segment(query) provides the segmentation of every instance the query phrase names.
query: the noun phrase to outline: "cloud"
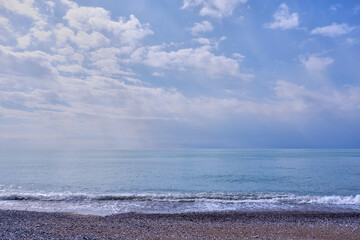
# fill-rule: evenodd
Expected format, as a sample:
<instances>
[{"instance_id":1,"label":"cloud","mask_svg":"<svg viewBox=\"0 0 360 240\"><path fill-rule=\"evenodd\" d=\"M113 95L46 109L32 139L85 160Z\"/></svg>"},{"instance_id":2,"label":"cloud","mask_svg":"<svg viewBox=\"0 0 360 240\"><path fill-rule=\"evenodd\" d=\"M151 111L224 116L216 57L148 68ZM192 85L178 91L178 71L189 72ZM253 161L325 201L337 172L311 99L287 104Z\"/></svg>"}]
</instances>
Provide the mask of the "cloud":
<instances>
[{"instance_id":1,"label":"cloud","mask_svg":"<svg viewBox=\"0 0 360 240\"><path fill-rule=\"evenodd\" d=\"M183 5L181 9L185 9L191 7L196 7L200 6L200 10L199 15L202 16L208 16L216 18L221 18L229 16L231 16L235 8L241 3L245 3L248 1L246 0L184 0Z\"/></svg>"},{"instance_id":2,"label":"cloud","mask_svg":"<svg viewBox=\"0 0 360 240\"><path fill-rule=\"evenodd\" d=\"M195 23L195 25L191 28L191 32L193 35L197 35L201 33L209 32L213 31L213 26L211 22L207 21L203 21L199 23Z\"/></svg>"},{"instance_id":3,"label":"cloud","mask_svg":"<svg viewBox=\"0 0 360 240\"><path fill-rule=\"evenodd\" d=\"M335 12L339 9L343 7L341 4L332 4L334 5L330 5L329 9L331 12Z\"/></svg>"},{"instance_id":4,"label":"cloud","mask_svg":"<svg viewBox=\"0 0 360 240\"><path fill-rule=\"evenodd\" d=\"M142 24L134 15L130 15L130 19L127 21L123 18L119 18L119 21L115 21L111 20L110 13L104 9L99 7L76 7L68 10L64 18L64 19L68 21L70 27L77 30L84 31L88 31L90 30L98 32L104 32L109 33L118 37L119 41L124 44L131 45L135 45L140 40L144 38L145 36L153 34L152 30L150 30L148 24Z\"/></svg>"},{"instance_id":5,"label":"cloud","mask_svg":"<svg viewBox=\"0 0 360 240\"><path fill-rule=\"evenodd\" d=\"M233 53L233 57L237 59L239 60L237 61L243 61L245 58L245 56L239 53Z\"/></svg>"},{"instance_id":6,"label":"cloud","mask_svg":"<svg viewBox=\"0 0 360 240\"><path fill-rule=\"evenodd\" d=\"M339 111L344 111L348 114L354 114L359 111L360 101L360 87L346 86L339 90L330 87L326 89L310 89L304 86L284 81L276 82L274 89L260 90L270 94L260 98L248 96L248 90L241 79L252 78L242 67L245 58L242 54L230 52L223 53L218 44L226 38L205 38L189 39L183 43L155 43L148 45L142 40L153 33L149 24L144 23L134 16L117 18L103 8L80 6L76 3L68 0L58 0L55 5L49 1L42 3L29 0L21 1L0 1L1 10L8 9L0 19L0 80L0 110L1 130L0 143L6 142L6 138L23 139L29 142L40 141L39 146L102 147L112 147L143 146L147 143L159 146L159 135L178 131L180 125L185 130L202 128L209 131L208 124L212 122L215 130L220 126L239 127L239 119L261 119L284 122L291 118L296 120L298 116L308 116L330 109L335 115ZM200 9L200 15L219 18L231 15L237 5L247 1L212 1L197 0L184 2L183 8L195 7ZM310 55L299 59L309 71L318 71L333 63L333 58ZM190 81L197 81L193 86L211 89L183 93L179 76L170 77L180 72L185 72ZM196 33L198 34L211 30L200 21ZM15 14L23 15L28 23L24 25L24 18ZM168 137L162 142L166 142L173 137ZM149 41L158 40L157 36ZM260 80L253 84L262 84Z\"/></svg>"},{"instance_id":7,"label":"cloud","mask_svg":"<svg viewBox=\"0 0 360 240\"><path fill-rule=\"evenodd\" d=\"M78 73L86 73L90 74L92 72L90 71L82 66L83 65L77 64L69 64L63 65L59 64L61 65L57 65L56 69L60 72L71 73L73 74Z\"/></svg>"},{"instance_id":8,"label":"cloud","mask_svg":"<svg viewBox=\"0 0 360 240\"><path fill-rule=\"evenodd\" d=\"M322 27L318 27L312 30L311 33L312 34L323 35L323 36L334 37L344 35L349 33L355 29L355 27L351 27L344 23L343 24L339 24L333 23L333 24L328 26Z\"/></svg>"},{"instance_id":9,"label":"cloud","mask_svg":"<svg viewBox=\"0 0 360 240\"><path fill-rule=\"evenodd\" d=\"M352 38L347 38L346 41L349 45L354 45L360 42L359 41L359 40Z\"/></svg>"},{"instance_id":10,"label":"cloud","mask_svg":"<svg viewBox=\"0 0 360 240\"><path fill-rule=\"evenodd\" d=\"M17 43L17 48L25 49L32 45L37 41L40 42L44 42L48 41L52 34L50 29L52 28L48 23L48 19L51 14L47 15L41 14L41 11L39 2L32 0L19 1L19 0L10 1L0 0L0 8L7 9L6 14L13 23L18 22L23 22L23 26L29 26L27 23L31 24L29 29L25 35L21 32L27 28L25 27L15 29L7 27L8 33ZM20 16L27 18L26 20L18 17ZM44 3L49 7L48 3Z\"/></svg>"},{"instance_id":11,"label":"cloud","mask_svg":"<svg viewBox=\"0 0 360 240\"><path fill-rule=\"evenodd\" d=\"M326 67L334 62L334 59L327 57L319 57L315 55L310 55L312 56L304 57L300 57L300 60L307 70L312 71L320 71L326 68Z\"/></svg>"},{"instance_id":12,"label":"cloud","mask_svg":"<svg viewBox=\"0 0 360 240\"><path fill-rule=\"evenodd\" d=\"M88 50L94 48L104 47L110 44L110 39L109 39L102 34L98 32L93 32L90 34L87 33L83 31L79 31L76 35L77 36L72 36L71 40L80 48L86 50Z\"/></svg>"},{"instance_id":13,"label":"cloud","mask_svg":"<svg viewBox=\"0 0 360 240\"><path fill-rule=\"evenodd\" d=\"M31 40L31 35L27 34L28 35L25 35L21 37L20 36L17 40L17 47L22 49L26 49L30 44Z\"/></svg>"},{"instance_id":14,"label":"cloud","mask_svg":"<svg viewBox=\"0 0 360 240\"><path fill-rule=\"evenodd\" d=\"M22 110L29 112L30 111L45 110L56 109L58 106L66 104L61 101L59 96L56 92L51 90L46 90L36 89L27 92L11 91L13 92L5 91L0 91L0 106L2 102L3 104L7 109Z\"/></svg>"},{"instance_id":15,"label":"cloud","mask_svg":"<svg viewBox=\"0 0 360 240\"><path fill-rule=\"evenodd\" d=\"M297 28L299 25L299 17L298 13L290 13L290 11L288 7L285 3L282 3L276 11L273 16L274 21L273 22L264 24L265 29L266 28L275 29L283 29L281 30L292 29Z\"/></svg>"},{"instance_id":16,"label":"cloud","mask_svg":"<svg viewBox=\"0 0 360 240\"><path fill-rule=\"evenodd\" d=\"M32 36L38 40L44 42L48 40L51 36L53 34L52 31L48 31L40 30L39 28L35 27L33 27L30 31Z\"/></svg>"},{"instance_id":17,"label":"cloud","mask_svg":"<svg viewBox=\"0 0 360 240\"><path fill-rule=\"evenodd\" d=\"M162 72L154 72L153 71L152 76L159 77L165 77L165 74Z\"/></svg>"},{"instance_id":18,"label":"cloud","mask_svg":"<svg viewBox=\"0 0 360 240\"><path fill-rule=\"evenodd\" d=\"M89 60L91 60L91 64L100 70L104 73L109 74L118 74L129 75L133 75L133 73L129 70L121 69L124 68L120 66L120 60L118 56L118 55L123 54L122 53L121 49L113 47L109 47L107 48L101 48L95 51L91 52Z\"/></svg>"},{"instance_id":19,"label":"cloud","mask_svg":"<svg viewBox=\"0 0 360 240\"><path fill-rule=\"evenodd\" d=\"M77 8L78 6L78 4L70 0L60 0L60 2L70 8Z\"/></svg>"},{"instance_id":20,"label":"cloud","mask_svg":"<svg viewBox=\"0 0 360 240\"><path fill-rule=\"evenodd\" d=\"M359 98L360 89L359 87L349 86L345 91L341 92L337 90L331 88L324 92L311 90L305 88L304 86L284 81L277 81L274 90L279 103L283 106L287 105L288 109L293 108L293 110L298 111L304 112L309 111L314 111L318 112L322 110L336 109L342 111L355 110L359 110L360 96Z\"/></svg>"},{"instance_id":21,"label":"cloud","mask_svg":"<svg viewBox=\"0 0 360 240\"><path fill-rule=\"evenodd\" d=\"M13 38L14 34L16 34L10 22L10 20L4 17L0 16L0 43L1 41L5 43Z\"/></svg>"},{"instance_id":22,"label":"cloud","mask_svg":"<svg viewBox=\"0 0 360 240\"><path fill-rule=\"evenodd\" d=\"M204 37L198 38L196 38L191 41L204 45L209 46L214 49L218 49L221 42L227 39L225 36L223 36L219 39L213 38L212 39L208 38L202 38Z\"/></svg>"},{"instance_id":23,"label":"cloud","mask_svg":"<svg viewBox=\"0 0 360 240\"><path fill-rule=\"evenodd\" d=\"M67 47L67 42L72 38L75 36L75 32L71 29L65 26L61 23L58 23L53 31L53 32L56 38L56 45L59 47Z\"/></svg>"},{"instance_id":24,"label":"cloud","mask_svg":"<svg viewBox=\"0 0 360 240\"><path fill-rule=\"evenodd\" d=\"M0 0L0 8L3 8L7 10L15 13L21 15L28 17L34 20L40 20L40 15L37 8L34 5L34 0L28 0L24 1L14 0L8 1L10 0Z\"/></svg>"},{"instance_id":25,"label":"cloud","mask_svg":"<svg viewBox=\"0 0 360 240\"><path fill-rule=\"evenodd\" d=\"M12 31L12 28L10 24L9 19L8 19L4 17L0 16L0 27L3 28L8 31Z\"/></svg>"},{"instance_id":26,"label":"cloud","mask_svg":"<svg viewBox=\"0 0 360 240\"><path fill-rule=\"evenodd\" d=\"M211 39L205 38L197 38L192 40L195 42L198 42L199 44L206 45L211 45L213 41Z\"/></svg>"},{"instance_id":27,"label":"cloud","mask_svg":"<svg viewBox=\"0 0 360 240\"><path fill-rule=\"evenodd\" d=\"M94 30L101 30L103 29L98 29L104 27L102 23L111 21L110 16L109 17L109 12L104 9L105 8L97 7L74 7L76 8L71 8L67 11L65 16L63 18L68 21L70 27L74 29L85 31ZM100 24L95 23L100 21ZM96 24L96 26L92 25Z\"/></svg>"},{"instance_id":28,"label":"cloud","mask_svg":"<svg viewBox=\"0 0 360 240\"><path fill-rule=\"evenodd\" d=\"M3 68L0 72L0 90L5 91L25 91L31 91L35 89L40 89L55 88L59 86L57 71L53 68L49 62L51 61L49 57L45 54L40 52L36 53L17 53L6 51L0 50L0 63Z\"/></svg>"},{"instance_id":29,"label":"cloud","mask_svg":"<svg viewBox=\"0 0 360 240\"><path fill-rule=\"evenodd\" d=\"M145 47L136 50L131 56L132 62L138 62L157 68L161 68L183 70L187 69L195 71L200 71L210 77L219 77L224 76L248 78L251 76L240 72L239 64L236 60L222 56L214 55L211 51L211 47L207 45L197 48L190 48L180 49L176 51L166 51L160 46Z\"/></svg>"},{"instance_id":30,"label":"cloud","mask_svg":"<svg viewBox=\"0 0 360 240\"><path fill-rule=\"evenodd\" d=\"M56 2L49 1L45 1L45 2L50 8L54 8L56 4L54 3Z\"/></svg>"}]
</instances>

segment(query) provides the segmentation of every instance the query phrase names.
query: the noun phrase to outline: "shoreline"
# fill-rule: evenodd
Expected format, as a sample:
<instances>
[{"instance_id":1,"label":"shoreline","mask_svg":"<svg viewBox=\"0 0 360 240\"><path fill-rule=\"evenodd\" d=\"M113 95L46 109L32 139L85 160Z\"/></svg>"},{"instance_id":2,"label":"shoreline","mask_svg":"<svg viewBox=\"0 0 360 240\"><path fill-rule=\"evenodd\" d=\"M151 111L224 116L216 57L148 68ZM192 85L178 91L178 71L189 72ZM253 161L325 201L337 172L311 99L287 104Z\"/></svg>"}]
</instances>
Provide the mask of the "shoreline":
<instances>
[{"instance_id":1,"label":"shoreline","mask_svg":"<svg viewBox=\"0 0 360 240\"><path fill-rule=\"evenodd\" d=\"M274 211L260 212L214 212L198 213L164 214L126 213L106 216L83 215L68 213L19 211L11 210L0 210L0 239L131 239L330 239L359 239L360 233L360 212L346 213L284 211L278 212Z\"/></svg>"}]
</instances>

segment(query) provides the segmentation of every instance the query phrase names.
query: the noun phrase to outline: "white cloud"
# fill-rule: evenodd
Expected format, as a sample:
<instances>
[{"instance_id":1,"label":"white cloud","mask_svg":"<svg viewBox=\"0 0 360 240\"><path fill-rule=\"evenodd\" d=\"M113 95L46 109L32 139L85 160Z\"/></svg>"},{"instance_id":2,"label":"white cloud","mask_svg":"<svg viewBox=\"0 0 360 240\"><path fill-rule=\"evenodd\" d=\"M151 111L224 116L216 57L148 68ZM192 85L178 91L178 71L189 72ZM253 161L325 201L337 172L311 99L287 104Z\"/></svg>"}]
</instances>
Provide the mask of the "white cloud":
<instances>
[{"instance_id":1,"label":"white cloud","mask_svg":"<svg viewBox=\"0 0 360 240\"><path fill-rule=\"evenodd\" d=\"M74 2L67 0L61 0L60 3L65 4L67 8L66 14L63 18L59 18L52 15L48 8L52 8L61 7L60 4L55 4L45 2L45 5L38 5L45 8L48 15L44 16L38 14L39 18L30 25L26 25L22 28L27 32L21 36L14 32L16 45L12 47L20 51L16 53L9 50L13 59L15 56L25 58L25 55L21 56L19 54L23 50L28 53L27 49L36 49L40 47L44 53L49 52L47 59L47 66L53 74L56 74L70 76L66 73L82 73L100 75L108 75L115 74L127 76L134 75L132 71L124 66L120 66L119 61L119 57L128 58L130 53L133 52L140 40L147 35L152 34L148 24L143 24L132 14L128 20L120 17L118 21L111 21L110 13L102 8L84 7L80 7ZM4 17L0 17L0 29L2 33L5 27L12 30L10 25L11 21ZM24 2L18 1L14 1L15 4L23 4L30 6L38 12L40 10L34 7L35 2L30 0ZM2 59L9 65L13 64L17 66L16 62L23 63L19 59L7 60ZM104 55L106 47L111 51L110 55ZM4 2L0 2L9 8L13 6L13 3L8 4ZM44 19L49 19L53 24L53 26L47 24ZM28 65L35 64L28 59L24 65ZM45 72L45 69L41 69L34 66L39 72ZM0 40L6 41L8 39L0 37ZM12 45L14 41L8 41ZM11 78L3 82L9 82ZM27 66L23 68L30 70ZM40 61L42 65L45 62Z\"/></svg>"},{"instance_id":2,"label":"white cloud","mask_svg":"<svg viewBox=\"0 0 360 240\"><path fill-rule=\"evenodd\" d=\"M11 35L15 36L18 43L18 48L26 48L32 44L32 40L45 41L51 36L51 32L45 30L46 26L48 25L47 21L47 17L41 15L36 3L38 3L33 0L22 0L24 1L14 0L9 1L7 0L0 0L0 8L6 9L8 11L31 19L33 26L27 34L20 37L18 32L21 28L15 30L8 26L7 29Z\"/></svg>"},{"instance_id":3,"label":"white cloud","mask_svg":"<svg viewBox=\"0 0 360 240\"><path fill-rule=\"evenodd\" d=\"M285 3L282 3L276 11L273 16L274 21L273 22L264 24L265 29L266 28L275 29L281 29L283 30L297 28L299 25L299 17L298 13L290 13L290 11L288 7Z\"/></svg>"},{"instance_id":4,"label":"white cloud","mask_svg":"<svg viewBox=\"0 0 360 240\"><path fill-rule=\"evenodd\" d=\"M222 41L226 40L226 36L225 38L224 36L219 39L201 38L196 38L191 41L196 42L200 44L205 45L209 47L212 47L214 49L218 49L219 46Z\"/></svg>"},{"instance_id":5,"label":"white cloud","mask_svg":"<svg viewBox=\"0 0 360 240\"><path fill-rule=\"evenodd\" d=\"M245 56L239 53L233 53L233 57L238 59L238 61L243 61L245 57Z\"/></svg>"},{"instance_id":6,"label":"white cloud","mask_svg":"<svg viewBox=\"0 0 360 240\"><path fill-rule=\"evenodd\" d=\"M152 76L159 77L165 77L165 74L162 72L154 72L153 71Z\"/></svg>"},{"instance_id":7,"label":"white cloud","mask_svg":"<svg viewBox=\"0 0 360 240\"><path fill-rule=\"evenodd\" d=\"M60 0L60 2L70 8L77 8L78 6L78 4L70 0Z\"/></svg>"},{"instance_id":8,"label":"white cloud","mask_svg":"<svg viewBox=\"0 0 360 240\"><path fill-rule=\"evenodd\" d=\"M48 31L40 30L39 28L33 27L34 28L30 29L31 35L40 41L47 41L51 36L53 34L52 31Z\"/></svg>"},{"instance_id":9,"label":"white cloud","mask_svg":"<svg viewBox=\"0 0 360 240\"><path fill-rule=\"evenodd\" d=\"M133 74L129 71L121 70L121 68L119 64L120 58L117 56L123 52L120 49L116 48L100 48L100 49L90 53L90 60L92 61L92 65L96 67L102 71L103 72L109 74L119 74L130 75Z\"/></svg>"},{"instance_id":10,"label":"white cloud","mask_svg":"<svg viewBox=\"0 0 360 240\"><path fill-rule=\"evenodd\" d=\"M0 16L0 41L4 41L4 42L10 38L13 34L13 30L11 25L9 19L8 19L4 17Z\"/></svg>"},{"instance_id":11,"label":"white cloud","mask_svg":"<svg viewBox=\"0 0 360 240\"><path fill-rule=\"evenodd\" d=\"M52 84L56 83L56 71L53 67L51 63L57 61L57 57L53 56L41 51L32 51L34 52L23 51L19 52L15 51L11 48L0 46L0 65L2 66L2 70L0 72L0 84L3 88L1 89L25 89L42 88Z\"/></svg>"},{"instance_id":12,"label":"white cloud","mask_svg":"<svg viewBox=\"0 0 360 240\"><path fill-rule=\"evenodd\" d=\"M191 7L195 7L200 6L200 13L199 11L200 16L208 16L216 18L221 18L226 17L232 15L233 12L236 7L241 3L245 3L248 1L246 0L184 0L183 3L182 9L185 9Z\"/></svg>"},{"instance_id":13,"label":"white cloud","mask_svg":"<svg viewBox=\"0 0 360 240\"><path fill-rule=\"evenodd\" d=\"M212 41L210 39L206 38L195 38L197 39L193 39L193 41L197 42L203 45L211 45L212 43Z\"/></svg>"},{"instance_id":14,"label":"white cloud","mask_svg":"<svg viewBox=\"0 0 360 240\"><path fill-rule=\"evenodd\" d=\"M38 20L40 19L40 15L37 8L34 5L34 0L27 0L23 1L15 0L0 0L0 7L13 12L17 14L25 16L33 19L34 20Z\"/></svg>"},{"instance_id":15,"label":"white cloud","mask_svg":"<svg viewBox=\"0 0 360 240\"><path fill-rule=\"evenodd\" d=\"M0 91L0 103L5 102L15 104L21 106L23 110L28 111L28 110L35 111L43 109L52 110L59 108L59 104L63 104L59 96L56 92L51 90L46 90L36 89L25 92L13 91Z\"/></svg>"},{"instance_id":16,"label":"white cloud","mask_svg":"<svg viewBox=\"0 0 360 240\"><path fill-rule=\"evenodd\" d=\"M69 10L63 18L68 21L70 27L80 31L87 31L92 30L98 32L106 32L113 35L117 36L121 43L129 45L133 45L146 36L154 33L149 29L149 24L142 24L134 15L130 15L130 19L127 21L123 18L119 18L119 21L112 21L109 12L102 8L98 7L77 7L69 9Z\"/></svg>"},{"instance_id":17,"label":"white cloud","mask_svg":"<svg viewBox=\"0 0 360 240\"><path fill-rule=\"evenodd\" d=\"M103 34L97 32L93 32L90 34L87 33L82 31L80 31L75 35L77 36L72 36L71 40L80 48L86 50L88 50L94 48L104 47L110 44L110 39L106 38Z\"/></svg>"},{"instance_id":18,"label":"white cloud","mask_svg":"<svg viewBox=\"0 0 360 240\"><path fill-rule=\"evenodd\" d=\"M327 89L327 91L316 91L307 89L303 86L289 82L283 81L277 81L274 89L280 105L285 106L289 109L302 112L309 110L315 110L317 111L325 109L350 110L360 110L360 96L360 88L351 86L342 92L334 89Z\"/></svg>"},{"instance_id":19,"label":"white cloud","mask_svg":"<svg viewBox=\"0 0 360 240\"><path fill-rule=\"evenodd\" d=\"M335 12L339 9L343 7L342 6L341 4L332 4L334 5L330 5L329 9L331 12Z\"/></svg>"},{"instance_id":20,"label":"white cloud","mask_svg":"<svg viewBox=\"0 0 360 240\"><path fill-rule=\"evenodd\" d=\"M186 96L175 88L155 87L151 85L151 80L158 84L166 79L147 78L141 74L150 72L155 77L173 76L170 70L185 71L190 74L201 74L208 78L218 78L216 91L223 96L222 87L240 86L239 82L222 80L230 78L234 80L251 77L240 69L244 56L238 53L223 56L218 46L223 39L198 38L184 43L175 43L151 46L144 45L141 40L152 32L147 24L143 24L134 16L113 21L109 12L102 8L80 7L70 0L62 0L52 4L39 4L38 7L46 7L47 17L40 16L34 23L21 25L12 19L12 14L6 15L10 20L0 16L0 24L17 34L13 29L21 29L21 36L16 40L5 42L8 47L0 46L0 116L8 121L19 120L2 128L2 134L13 138L22 137L30 139L43 138L46 145L50 138L72 146L79 139L79 145L91 143L98 144L100 139L109 138L109 142L119 147L114 139L121 138L121 143L132 141L137 138L142 142L147 132L153 131L150 124L182 122L189 125L222 119L226 123L234 123L233 116L237 118L251 115L266 116L270 118L284 118L296 113L305 113L310 109L320 110L324 108L346 109L352 112L360 106L360 88L350 87L340 91L332 89L320 93L290 82L278 82L274 90L274 96L270 99L252 99L245 94L246 90L238 90L243 86L225 90L226 97L216 97L202 96L203 92L194 92L193 97ZM245 1L212 1L197 0L184 2L184 7L199 7L201 16L222 17L231 15L235 5ZM301 58L305 67L312 71L323 69L335 60L331 58L313 55ZM66 5L66 17L52 16L47 7L54 7L56 14L61 14L64 7L61 3ZM27 4L37 13L36 4L29 0L13 2L17 4ZM146 71L135 72L131 69L143 69L146 64ZM211 80L200 83L205 85L213 83ZM48 18L49 22L57 25L50 25L43 21ZM29 12L24 15L33 20ZM167 87L172 85L171 81L167 81ZM199 28L199 33L206 28ZM156 138L149 137L149 142ZM1 4L4 9L4 0Z\"/></svg>"},{"instance_id":21,"label":"white cloud","mask_svg":"<svg viewBox=\"0 0 360 240\"><path fill-rule=\"evenodd\" d=\"M302 86L292 83L284 81L277 81L274 89L277 97L280 101L289 102L292 107L295 111L301 111L305 110L308 106L304 100L305 99L310 95L308 91L306 90L304 86Z\"/></svg>"},{"instance_id":22,"label":"white cloud","mask_svg":"<svg viewBox=\"0 0 360 240\"><path fill-rule=\"evenodd\" d=\"M70 8L67 12L65 16L63 18L68 21L70 27L74 28L75 29L84 31L88 31L92 29L94 30L93 24L96 24L97 20L98 21L102 24L104 22L111 21L109 14L109 12L102 8L98 7L76 7L74 8Z\"/></svg>"},{"instance_id":23,"label":"white cloud","mask_svg":"<svg viewBox=\"0 0 360 240\"><path fill-rule=\"evenodd\" d=\"M209 32L213 31L213 26L211 22L207 21L201 21L203 22L195 23L195 25L191 28L191 32L193 35L197 35L201 33Z\"/></svg>"},{"instance_id":24,"label":"white cloud","mask_svg":"<svg viewBox=\"0 0 360 240\"><path fill-rule=\"evenodd\" d=\"M216 55L212 52L219 41L210 40L201 47L180 49L166 52L161 46L142 46L141 40L152 32L147 24L142 24L134 15L127 19L121 18L117 21L111 20L110 13L100 8L81 8L76 3L66 0L61 0L54 5L38 4L46 9L47 17L53 25L47 25L40 16L35 22L22 26L22 36L9 43L9 47L0 46L0 109L2 118L20 120L23 124L16 124L6 129L6 135L16 138L20 137L36 139L42 138L47 140L52 139L73 144L76 137L81 137L90 141L92 135L97 143L100 136L110 137L111 141L118 136L124 136L125 142L145 128L149 127L149 120L174 121L191 121L196 118L207 117L216 118L236 107L238 101L234 99L221 99L206 97L187 98L175 89L152 87L149 82L141 81L139 75L128 69L137 63L160 68L201 72L211 77L218 76L242 77L237 60L220 55ZM54 7L54 12L62 13L55 8L62 8L61 3L66 4L67 10L64 18L52 16L49 7ZM12 23L14 29L20 28L19 24L2 18L1 22L5 27ZM153 71L153 76L164 77L164 73L157 69ZM170 49L179 45L169 44Z\"/></svg>"},{"instance_id":25,"label":"white cloud","mask_svg":"<svg viewBox=\"0 0 360 240\"><path fill-rule=\"evenodd\" d=\"M54 33L56 37L56 45L59 47L66 47L69 40L75 36L75 35L74 31L67 27L66 27L62 24L57 24L56 28L54 31Z\"/></svg>"},{"instance_id":26,"label":"white cloud","mask_svg":"<svg viewBox=\"0 0 360 240\"><path fill-rule=\"evenodd\" d=\"M54 8L56 4L54 3L56 2L49 1L45 1L45 2L50 8Z\"/></svg>"},{"instance_id":27,"label":"white cloud","mask_svg":"<svg viewBox=\"0 0 360 240\"><path fill-rule=\"evenodd\" d=\"M63 48L53 48L52 50L57 52L58 53L62 55L71 55L75 53L74 47L73 49L71 46L67 46Z\"/></svg>"},{"instance_id":28,"label":"white cloud","mask_svg":"<svg viewBox=\"0 0 360 240\"><path fill-rule=\"evenodd\" d=\"M0 27L1 27L7 30L8 31L12 31L12 28L8 19L4 17L0 16Z\"/></svg>"},{"instance_id":29,"label":"white cloud","mask_svg":"<svg viewBox=\"0 0 360 240\"><path fill-rule=\"evenodd\" d=\"M26 49L30 44L31 40L31 35L27 34L25 35L17 38L17 47L22 49Z\"/></svg>"},{"instance_id":30,"label":"white cloud","mask_svg":"<svg viewBox=\"0 0 360 240\"><path fill-rule=\"evenodd\" d=\"M334 59L327 57L319 57L315 55L310 55L312 56L304 57L305 56L300 57L300 60L306 68L307 69L310 71L319 71L325 69L326 67L334 62Z\"/></svg>"},{"instance_id":31,"label":"white cloud","mask_svg":"<svg viewBox=\"0 0 360 240\"><path fill-rule=\"evenodd\" d=\"M73 60L79 63L80 64L82 64L84 60L84 55L83 55L79 53L76 53L72 55L71 58Z\"/></svg>"},{"instance_id":32,"label":"white cloud","mask_svg":"<svg viewBox=\"0 0 360 240\"><path fill-rule=\"evenodd\" d=\"M339 24L333 23L333 24L328 26L322 27L318 27L312 30L311 33L312 34L316 34L330 37L334 37L344 35L349 33L355 29L355 27L351 27L346 24Z\"/></svg>"},{"instance_id":33,"label":"white cloud","mask_svg":"<svg viewBox=\"0 0 360 240\"><path fill-rule=\"evenodd\" d=\"M251 75L247 75L240 72L239 65L236 60L222 56L216 56L210 51L211 47L206 45L198 48L192 48L180 49L176 51L170 51L168 52L164 50L160 46L156 46L138 49L131 56L133 62L140 62L153 67L173 69L181 70L190 69L197 71L199 70L210 77L214 77L227 76L248 78Z\"/></svg>"},{"instance_id":34,"label":"white cloud","mask_svg":"<svg viewBox=\"0 0 360 240\"><path fill-rule=\"evenodd\" d=\"M72 73L88 73L89 71L81 65L79 64L70 64L68 65L57 65L56 69L63 72Z\"/></svg>"}]
</instances>

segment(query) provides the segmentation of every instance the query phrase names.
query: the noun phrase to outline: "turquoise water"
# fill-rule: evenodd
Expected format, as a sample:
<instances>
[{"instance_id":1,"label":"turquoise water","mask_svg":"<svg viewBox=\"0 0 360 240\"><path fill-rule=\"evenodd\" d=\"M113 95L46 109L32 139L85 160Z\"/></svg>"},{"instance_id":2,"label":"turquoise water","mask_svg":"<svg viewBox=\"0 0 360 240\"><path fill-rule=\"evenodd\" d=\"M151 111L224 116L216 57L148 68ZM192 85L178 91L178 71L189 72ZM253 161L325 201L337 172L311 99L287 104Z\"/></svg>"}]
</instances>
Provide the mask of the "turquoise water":
<instances>
[{"instance_id":1,"label":"turquoise water","mask_svg":"<svg viewBox=\"0 0 360 240\"><path fill-rule=\"evenodd\" d=\"M80 213L107 214L133 211L138 212L177 212L200 211L242 211L287 210L360 211L360 150L157 150L111 151L93 151L2 151L0 162L0 209L24 209L42 211L67 211Z\"/></svg>"}]
</instances>

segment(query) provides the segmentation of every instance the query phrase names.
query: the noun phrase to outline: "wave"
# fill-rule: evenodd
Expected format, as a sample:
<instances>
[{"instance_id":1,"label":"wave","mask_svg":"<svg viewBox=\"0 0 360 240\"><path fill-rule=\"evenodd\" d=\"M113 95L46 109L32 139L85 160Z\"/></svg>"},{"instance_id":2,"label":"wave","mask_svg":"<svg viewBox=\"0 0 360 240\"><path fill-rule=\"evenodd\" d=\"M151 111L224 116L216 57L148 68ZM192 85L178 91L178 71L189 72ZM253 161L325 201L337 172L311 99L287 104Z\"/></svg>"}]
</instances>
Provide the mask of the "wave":
<instances>
[{"instance_id":1,"label":"wave","mask_svg":"<svg viewBox=\"0 0 360 240\"><path fill-rule=\"evenodd\" d=\"M17 193L0 193L0 201L106 201L151 202L149 201L158 202L217 202L233 204L250 203L295 204L308 204L331 205L360 205L360 195L350 196L308 196L303 196L288 194L249 194L227 193L133 193L111 194L99 194L77 193L66 192L60 193L53 192L49 193L15 192Z\"/></svg>"},{"instance_id":2,"label":"wave","mask_svg":"<svg viewBox=\"0 0 360 240\"><path fill-rule=\"evenodd\" d=\"M360 205L360 195L355 195L357 196L327 196L319 197L312 199L309 200L308 203L324 204L345 205Z\"/></svg>"},{"instance_id":3,"label":"wave","mask_svg":"<svg viewBox=\"0 0 360 240\"><path fill-rule=\"evenodd\" d=\"M57 212L69 212L81 214L106 215L134 212L143 213L175 213L198 212L238 211L242 212L253 211L281 211L285 210L298 211L350 212L360 212L360 195L350 196L303 196L287 194L265 194L211 193L133 193L111 194L96 194L74 193L69 192L57 193L6 192L0 192L0 209Z\"/></svg>"}]
</instances>

